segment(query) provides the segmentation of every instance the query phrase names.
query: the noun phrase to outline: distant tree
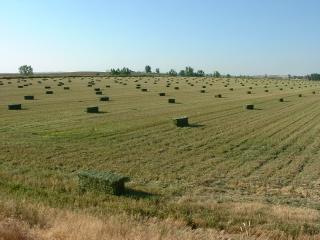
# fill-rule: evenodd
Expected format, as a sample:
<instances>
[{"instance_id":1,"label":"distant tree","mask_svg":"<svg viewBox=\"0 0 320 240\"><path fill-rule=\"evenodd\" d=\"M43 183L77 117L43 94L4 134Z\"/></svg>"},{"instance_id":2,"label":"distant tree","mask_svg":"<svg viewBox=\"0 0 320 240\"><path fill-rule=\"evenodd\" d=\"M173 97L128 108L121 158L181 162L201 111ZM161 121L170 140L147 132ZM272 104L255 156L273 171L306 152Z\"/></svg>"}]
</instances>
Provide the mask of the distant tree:
<instances>
[{"instance_id":1,"label":"distant tree","mask_svg":"<svg viewBox=\"0 0 320 240\"><path fill-rule=\"evenodd\" d=\"M151 73L151 68L148 64L146 67L145 65L145 72L147 73Z\"/></svg>"},{"instance_id":2,"label":"distant tree","mask_svg":"<svg viewBox=\"0 0 320 240\"><path fill-rule=\"evenodd\" d=\"M116 68L118 69L111 69L110 71L112 76L113 75L129 75L133 72L128 68L124 67L122 69Z\"/></svg>"},{"instance_id":3,"label":"distant tree","mask_svg":"<svg viewBox=\"0 0 320 240\"><path fill-rule=\"evenodd\" d=\"M185 75L188 76L194 76L194 72L193 68L189 67L186 67L185 71Z\"/></svg>"},{"instance_id":4,"label":"distant tree","mask_svg":"<svg viewBox=\"0 0 320 240\"><path fill-rule=\"evenodd\" d=\"M213 77L218 78L222 77L221 76L221 74L217 71L216 70L213 74Z\"/></svg>"},{"instance_id":5,"label":"distant tree","mask_svg":"<svg viewBox=\"0 0 320 240\"><path fill-rule=\"evenodd\" d=\"M196 74L194 75L201 77L205 75L205 72L202 70L198 70Z\"/></svg>"},{"instance_id":6,"label":"distant tree","mask_svg":"<svg viewBox=\"0 0 320 240\"><path fill-rule=\"evenodd\" d=\"M229 74L226 75L227 78L231 78L231 75Z\"/></svg>"},{"instance_id":7,"label":"distant tree","mask_svg":"<svg viewBox=\"0 0 320 240\"><path fill-rule=\"evenodd\" d=\"M29 65L22 65L24 66L20 66L19 68L19 72L21 75L30 76L28 75L33 75L33 68Z\"/></svg>"},{"instance_id":8,"label":"distant tree","mask_svg":"<svg viewBox=\"0 0 320 240\"><path fill-rule=\"evenodd\" d=\"M178 75L177 72L173 69L172 69L167 73L171 76L177 76Z\"/></svg>"},{"instance_id":9,"label":"distant tree","mask_svg":"<svg viewBox=\"0 0 320 240\"><path fill-rule=\"evenodd\" d=\"M160 74L160 72L159 68L156 68L156 73L159 74Z\"/></svg>"},{"instance_id":10,"label":"distant tree","mask_svg":"<svg viewBox=\"0 0 320 240\"><path fill-rule=\"evenodd\" d=\"M180 76L186 76L186 71L185 70L181 70L179 73Z\"/></svg>"},{"instance_id":11,"label":"distant tree","mask_svg":"<svg viewBox=\"0 0 320 240\"><path fill-rule=\"evenodd\" d=\"M316 73L314 73L308 76L309 81L310 80L312 80L319 81L320 79L320 74Z\"/></svg>"}]
</instances>

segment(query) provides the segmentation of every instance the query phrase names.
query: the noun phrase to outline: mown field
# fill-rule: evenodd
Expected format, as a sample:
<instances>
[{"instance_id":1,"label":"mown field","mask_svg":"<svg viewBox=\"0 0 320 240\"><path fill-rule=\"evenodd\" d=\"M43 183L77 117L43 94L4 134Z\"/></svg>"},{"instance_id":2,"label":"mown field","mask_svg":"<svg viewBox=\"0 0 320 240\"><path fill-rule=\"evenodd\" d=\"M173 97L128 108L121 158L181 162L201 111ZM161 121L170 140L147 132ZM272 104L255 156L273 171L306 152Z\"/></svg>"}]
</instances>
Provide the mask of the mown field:
<instances>
[{"instance_id":1,"label":"mown field","mask_svg":"<svg viewBox=\"0 0 320 240\"><path fill-rule=\"evenodd\" d=\"M163 77L63 77L59 78L1 80L0 92L0 200L3 207L7 201L13 201L20 206L24 204L41 204L47 208L65 209L88 214L102 218L124 214L140 219L152 217L162 220L170 218L182 221L192 229L210 228L232 234L239 234L250 231L251 236L268 236L277 239L318 237L320 233L320 160L320 85L316 82L298 80L264 79L231 79ZM88 169L102 171L112 170L130 177L128 194L120 197L91 192L79 195L77 177L79 171ZM190 127L176 128L171 118L188 115ZM109 96L111 101L101 102L93 88L101 88L102 96ZM89 114L84 111L90 106L99 106L101 113ZM21 103L23 110L8 110L7 104ZM255 104L255 110L244 110L244 104ZM34 95L36 100L24 100L24 95ZM44 94L48 85L54 93L50 95ZM175 104L168 104L169 97L177 99ZM12 214L22 217L20 208ZM35 212L29 219L38 220ZM167 96L159 96L159 92L165 92ZM89 81L95 84L88 88ZM137 84L141 84L141 89L136 88ZM220 93L223 98L215 98Z\"/></svg>"}]
</instances>

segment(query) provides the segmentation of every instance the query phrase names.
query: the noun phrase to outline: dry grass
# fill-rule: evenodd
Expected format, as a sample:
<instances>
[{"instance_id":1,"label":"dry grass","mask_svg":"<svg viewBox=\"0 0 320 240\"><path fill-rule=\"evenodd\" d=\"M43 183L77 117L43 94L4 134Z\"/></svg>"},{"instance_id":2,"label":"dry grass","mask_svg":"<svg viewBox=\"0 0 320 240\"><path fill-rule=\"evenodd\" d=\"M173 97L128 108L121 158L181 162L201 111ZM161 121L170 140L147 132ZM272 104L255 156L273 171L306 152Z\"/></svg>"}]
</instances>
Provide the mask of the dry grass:
<instances>
[{"instance_id":1,"label":"dry grass","mask_svg":"<svg viewBox=\"0 0 320 240\"><path fill-rule=\"evenodd\" d=\"M66 211L50 209L39 206L36 207L28 204L26 204L24 212L36 212L41 215L42 219L46 219L45 224L42 220L41 225L34 224L34 219L24 216L9 217L10 213L15 214L15 204L11 203L6 205L6 209L5 214L0 215L0 240L98 240L103 239L118 240L122 239L131 240L168 240L175 239L179 240L200 239L222 239L231 238L231 235L227 235L223 233L219 233L213 230L205 230L203 229L193 230L185 225L185 223L170 219L164 221L160 221L155 218L149 218L142 221L126 215L113 216L103 219L84 214ZM29 224L28 220L33 222L33 224Z\"/></svg>"}]
</instances>

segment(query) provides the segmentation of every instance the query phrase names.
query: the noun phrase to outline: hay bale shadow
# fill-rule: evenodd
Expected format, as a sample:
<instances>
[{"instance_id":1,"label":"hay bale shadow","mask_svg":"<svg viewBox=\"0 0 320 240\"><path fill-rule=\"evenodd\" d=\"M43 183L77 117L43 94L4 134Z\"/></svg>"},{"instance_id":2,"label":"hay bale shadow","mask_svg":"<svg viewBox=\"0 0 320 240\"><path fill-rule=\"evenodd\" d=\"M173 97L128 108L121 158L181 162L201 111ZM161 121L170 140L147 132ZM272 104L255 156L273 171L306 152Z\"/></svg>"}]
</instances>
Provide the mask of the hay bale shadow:
<instances>
[{"instance_id":1,"label":"hay bale shadow","mask_svg":"<svg viewBox=\"0 0 320 240\"><path fill-rule=\"evenodd\" d=\"M193 124L189 124L189 125L185 127L190 128L198 128L205 127L205 125L203 124L191 123Z\"/></svg>"},{"instance_id":2,"label":"hay bale shadow","mask_svg":"<svg viewBox=\"0 0 320 240\"><path fill-rule=\"evenodd\" d=\"M140 190L130 188L126 188L124 194L122 194L122 196L130 198L139 199L147 199L154 198L160 196L157 194L151 193Z\"/></svg>"}]
</instances>

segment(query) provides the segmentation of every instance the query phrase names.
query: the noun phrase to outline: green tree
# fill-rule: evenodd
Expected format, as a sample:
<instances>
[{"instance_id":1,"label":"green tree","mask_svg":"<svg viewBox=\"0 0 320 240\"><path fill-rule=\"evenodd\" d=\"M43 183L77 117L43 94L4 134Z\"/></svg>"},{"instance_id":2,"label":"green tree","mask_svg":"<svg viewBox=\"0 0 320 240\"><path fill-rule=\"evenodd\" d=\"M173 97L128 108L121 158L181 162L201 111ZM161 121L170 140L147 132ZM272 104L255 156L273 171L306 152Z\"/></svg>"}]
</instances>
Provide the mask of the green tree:
<instances>
[{"instance_id":1,"label":"green tree","mask_svg":"<svg viewBox=\"0 0 320 240\"><path fill-rule=\"evenodd\" d=\"M110 71L112 76L113 75L129 75L133 72L128 68L124 67L122 69L116 68L118 69L113 69L113 67Z\"/></svg>"},{"instance_id":2,"label":"green tree","mask_svg":"<svg viewBox=\"0 0 320 240\"><path fill-rule=\"evenodd\" d=\"M319 81L320 79L320 74L316 73L314 73L309 76L308 77L309 80L314 80Z\"/></svg>"},{"instance_id":3,"label":"green tree","mask_svg":"<svg viewBox=\"0 0 320 240\"><path fill-rule=\"evenodd\" d=\"M201 77L205 75L205 72L202 70L198 70L196 74L196 76L197 76Z\"/></svg>"},{"instance_id":4,"label":"green tree","mask_svg":"<svg viewBox=\"0 0 320 240\"><path fill-rule=\"evenodd\" d=\"M156 73L159 74L160 74L160 72L159 68L156 68Z\"/></svg>"},{"instance_id":5,"label":"green tree","mask_svg":"<svg viewBox=\"0 0 320 240\"><path fill-rule=\"evenodd\" d=\"M172 69L167 73L171 76L177 76L178 75L177 72L173 69Z\"/></svg>"},{"instance_id":6,"label":"green tree","mask_svg":"<svg viewBox=\"0 0 320 240\"><path fill-rule=\"evenodd\" d=\"M145 72L147 73L151 73L151 66L147 65L146 67L145 65Z\"/></svg>"},{"instance_id":7,"label":"green tree","mask_svg":"<svg viewBox=\"0 0 320 240\"><path fill-rule=\"evenodd\" d=\"M185 75L188 76L194 76L194 69L189 66L187 67L186 67L185 71Z\"/></svg>"},{"instance_id":8,"label":"green tree","mask_svg":"<svg viewBox=\"0 0 320 240\"><path fill-rule=\"evenodd\" d=\"M186 76L186 71L185 70L181 70L179 73L180 76Z\"/></svg>"},{"instance_id":9,"label":"green tree","mask_svg":"<svg viewBox=\"0 0 320 240\"><path fill-rule=\"evenodd\" d=\"M221 76L221 75L218 71L214 71L213 76L213 77L218 78L222 77Z\"/></svg>"},{"instance_id":10,"label":"green tree","mask_svg":"<svg viewBox=\"0 0 320 240\"><path fill-rule=\"evenodd\" d=\"M33 68L29 65L22 65L24 66L20 66L19 68L19 72L21 75L30 76L28 75L33 75Z\"/></svg>"}]
</instances>

